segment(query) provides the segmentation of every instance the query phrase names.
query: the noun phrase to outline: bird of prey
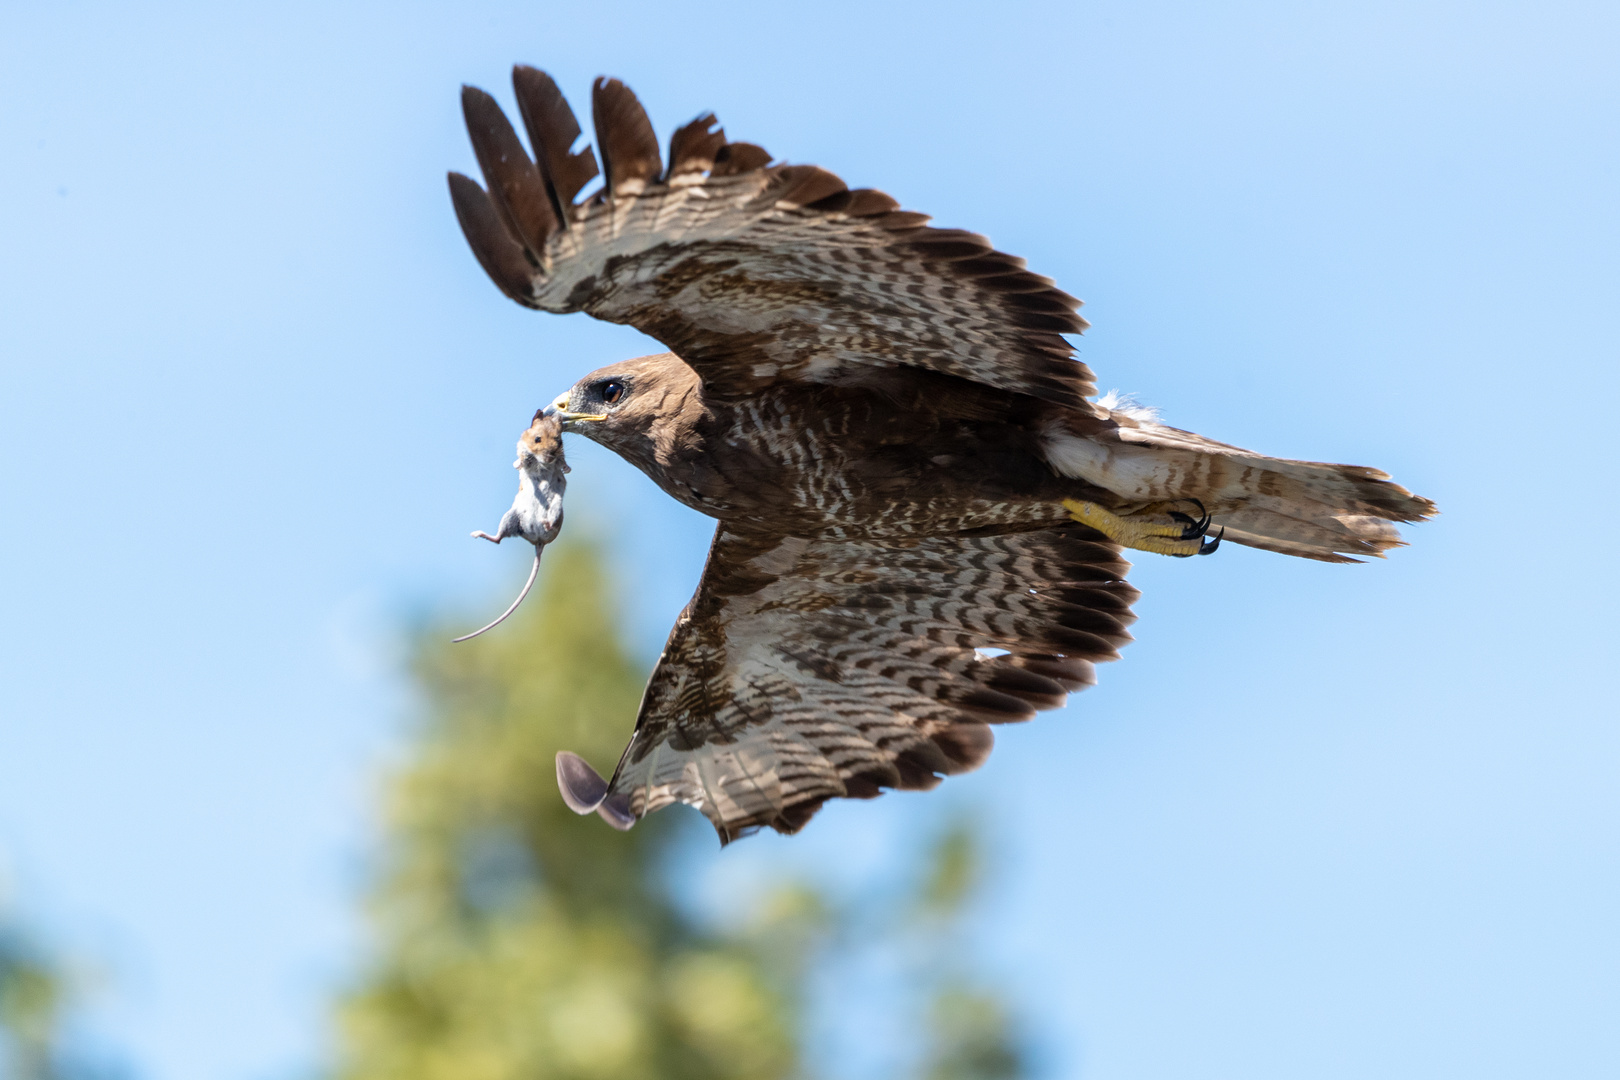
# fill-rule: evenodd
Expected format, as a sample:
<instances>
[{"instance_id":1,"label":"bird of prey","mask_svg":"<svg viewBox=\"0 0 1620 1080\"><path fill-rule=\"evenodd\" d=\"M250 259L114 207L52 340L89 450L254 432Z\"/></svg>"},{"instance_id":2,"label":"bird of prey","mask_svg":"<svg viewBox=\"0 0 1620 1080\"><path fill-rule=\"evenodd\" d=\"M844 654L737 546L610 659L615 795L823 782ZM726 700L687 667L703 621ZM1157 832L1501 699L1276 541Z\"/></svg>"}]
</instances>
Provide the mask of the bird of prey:
<instances>
[{"instance_id":1,"label":"bird of prey","mask_svg":"<svg viewBox=\"0 0 1620 1080\"><path fill-rule=\"evenodd\" d=\"M616 451L677 501L719 520L706 567L651 676L628 747L607 781L577 755L558 755L558 780L569 806L627 829L641 816L678 801L701 809L725 842L764 826L795 833L831 797L871 798L887 788L924 789L982 764L993 746L992 725L1029 718L1095 681L1094 664L1116 658L1133 617L1123 547L1179 557L1210 552L1220 540L1327 562L1357 561L1402 543L1393 524L1429 518L1436 508L1372 468L1270 458L1159 423L1153 413L1097 396L1093 376L1064 336L1085 329L1077 300L971 231L937 228L877 190L854 190L818 166L779 164L760 145L729 141L711 113L675 130L665 156L639 101L619 80L597 79L591 103L603 184L580 200L599 165L551 77L520 65L513 83L533 157L489 94L464 87L464 114L487 189L462 174L448 177L459 224L483 268L506 295L524 306L635 326L671 350L592 371L546 409L563 427Z\"/></svg>"}]
</instances>

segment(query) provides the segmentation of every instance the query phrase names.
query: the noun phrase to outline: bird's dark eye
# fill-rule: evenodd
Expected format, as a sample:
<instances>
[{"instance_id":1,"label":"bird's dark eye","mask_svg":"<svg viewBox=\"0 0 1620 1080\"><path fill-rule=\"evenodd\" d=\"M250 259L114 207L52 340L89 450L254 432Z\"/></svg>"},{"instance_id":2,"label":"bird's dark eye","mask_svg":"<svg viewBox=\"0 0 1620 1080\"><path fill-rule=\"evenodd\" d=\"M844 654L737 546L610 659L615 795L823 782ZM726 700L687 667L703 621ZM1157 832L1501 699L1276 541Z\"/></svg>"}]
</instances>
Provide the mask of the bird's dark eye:
<instances>
[{"instance_id":1,"label":"bird's dark eye","mask_svg":"<svg viewBox=\"0 0 1620 1080\"><path fill-rule=\"evenodd\" d=\"M623 382L615 379L603 383L600 387L600 394L605 403L612 405L616 404L623 398L626 388Z\"/></svg>"}]
</instances>

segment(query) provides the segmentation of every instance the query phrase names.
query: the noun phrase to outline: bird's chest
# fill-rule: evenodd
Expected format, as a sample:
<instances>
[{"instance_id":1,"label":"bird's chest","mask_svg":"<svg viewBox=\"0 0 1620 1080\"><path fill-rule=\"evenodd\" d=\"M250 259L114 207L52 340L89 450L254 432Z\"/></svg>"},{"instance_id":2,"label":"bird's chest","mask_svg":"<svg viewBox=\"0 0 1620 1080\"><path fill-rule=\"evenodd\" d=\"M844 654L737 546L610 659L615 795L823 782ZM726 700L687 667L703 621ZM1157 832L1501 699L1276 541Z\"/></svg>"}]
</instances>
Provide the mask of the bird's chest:
<instances>
[{"instance_id":1,"label":"bird's chest","mask_svg":"<svg viewBox=\"0 0 1620 1080\"><path fill-rule=\"evenodd\" d=\"M1051 509L1034 503L1005 482L1021 467L989 462L970 434L916 421L914 417L854 407L807 411L762 397L711 416L712 422L698 427L692 440L672 454L660 482L667 492L685 504L722 520L798 535L827 534L852 537L927 535L1044 519Z\"/></svg>"},{"instance_id":2,"label":"bird's chest","mask_svg":"<svg viewBox=\"0 0 1620 1080\"><path fill-rule=\"evenodd\" d=\"M861 456L836 437L843 426L824 416L796 415L770 401L751 401L726 410L715 410L685 438L668 448L650 473L672 497L706 514L734 523L753 522L777 531L812 533L852 512L859 482L852 476Z\"/></svg>"}]
</instances>

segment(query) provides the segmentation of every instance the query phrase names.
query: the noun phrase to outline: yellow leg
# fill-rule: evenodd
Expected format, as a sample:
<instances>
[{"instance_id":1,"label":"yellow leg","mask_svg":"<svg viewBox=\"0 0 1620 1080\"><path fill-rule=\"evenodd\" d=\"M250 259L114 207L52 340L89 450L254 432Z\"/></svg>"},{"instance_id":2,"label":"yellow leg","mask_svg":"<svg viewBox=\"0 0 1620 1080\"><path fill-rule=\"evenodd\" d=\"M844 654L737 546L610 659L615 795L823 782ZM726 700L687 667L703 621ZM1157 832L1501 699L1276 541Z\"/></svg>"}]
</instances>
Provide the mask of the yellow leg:
<instances>
[{"instance_id":1,"label":"yellow leg","mask_svg":"<svg viewBox=\"0 0 1620 1080\"><path fill-rule=\"evenodd\" d=\"M1131 549L1182 557L1214 551L1215 542L1207 543L1198 535L1186 538L1187 524L1175 521L1163 523L1120 516L1094 503L1065 498L1063 505L1069 512L1072 519L1098 531L1114 542Z\"/></svg>"}]
</instances>

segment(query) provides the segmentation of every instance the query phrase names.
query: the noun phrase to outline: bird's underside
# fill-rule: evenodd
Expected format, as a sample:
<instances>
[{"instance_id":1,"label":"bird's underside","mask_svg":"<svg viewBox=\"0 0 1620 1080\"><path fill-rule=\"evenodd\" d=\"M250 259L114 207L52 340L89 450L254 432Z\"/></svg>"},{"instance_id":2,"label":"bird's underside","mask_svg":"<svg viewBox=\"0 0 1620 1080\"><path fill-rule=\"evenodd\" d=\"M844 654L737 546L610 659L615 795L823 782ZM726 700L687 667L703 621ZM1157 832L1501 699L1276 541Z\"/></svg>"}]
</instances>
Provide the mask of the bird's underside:
<instances>
[{"instance_id":1,"label":"bird's underside","mask_svg":"<svg viewBox=\"0 0 1620 1080\"><path fill-rule=\"evenodd\" d=\"M1127 641L1133 599L1121 547L1179 556L1211 551L1218 539L1324 561L1355 561L1401 543L1393 524L1430 517L1435 508L1374 469L1268 458L1161 424L1151 413L1103 399L1062 334L1082 331L1077 301L973 233L934 229L878 191L854 191L815 166L775 165L760 147L727 141L711 114L676 131L666 164L645 113L622 83L598 79L592 99L605 183L591 198L575 200L598 168L565 101L546 74L520 66L513 82L535 154L532 160L491 97L468 87L462 102L488 190L455 173L450 184L461 226L484 268L507 295L528 306L630 323L673 350L590 373L549 409L568 429L615 449L676 498L721 522L696 596L677 622L647 689L632 739L610 781L569 753L557 760L565 800L622 828L672 801L698 806L726 840L761 826L796 832L829 797L871 798L885 788L926 788L982 762L992 746L991 726L1058 707Z\"/></svg>"}]
</instances>

